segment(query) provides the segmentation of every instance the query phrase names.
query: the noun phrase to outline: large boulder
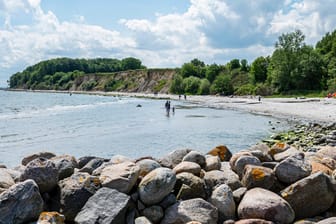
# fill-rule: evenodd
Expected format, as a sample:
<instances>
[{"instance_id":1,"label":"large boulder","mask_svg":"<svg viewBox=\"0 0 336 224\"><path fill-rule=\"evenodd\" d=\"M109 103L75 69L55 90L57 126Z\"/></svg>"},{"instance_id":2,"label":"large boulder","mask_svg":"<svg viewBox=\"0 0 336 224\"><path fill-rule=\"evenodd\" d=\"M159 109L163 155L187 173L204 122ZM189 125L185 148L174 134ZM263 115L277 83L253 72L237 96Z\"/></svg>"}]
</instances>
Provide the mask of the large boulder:
<instances>
[{"instance_id":1,"label":"large boulder","mask_svg":"<svg viewBox=\"0 0 336 224\"><path fill-rule=\"evenodd\" d=\"M39 217L37 224L64 224L65 222L65 216L57 212L42 212Z\"/></svg>"},{"instance_id":2,"label":"large boulder","mask_svg":"<svg viewBox=\"0 0 336 224\"><path fill-rule=\"evenodd\" d=\"M129 196L114 189L103 187L96 192L86 203L79 213L77 215L75 219L75 223L86 224L100 223L103 224L113 224L126 223L126 213L130 205L130 196Z\"/></svg>"},{"instance_id":3,"label":"large boulder","mask_svg":"<svg viewBox=\"0 0 336 224\"><path fill-rule=\"evenodd\" d=\"M136 162L136 165L138 165L140 170L139 172L139 176L142 177L146 176L148 173L157 168L161 167L161 165L156 161L152 159L143 159Z\"/></svg>"},{"instance_id":4,"label":"large boulder","mask_svg":"<svg viewBox=\"0 0 336 224\"><path fill-rule=\"evenodd\" d=\"M242 185L239 179L239 176L232 170L229 162L223 162L222 161L220 170L223 171L223 176L224 174L225 179L228 179L227 180L226 184L234 191L236 189L237 189L242 186Z\"/></svg>"},{"instance_id":5,"label":"large boulder","mask_svg":"<svg viewBox=\"0 0 336 224\"><path fill-rule=\"evenodd\" d=\"M87 173L76 173L71 176L59 182L59 185L61 194L60 199L61 213L65 215L67 221L73 221L77 214L85 204L90 197L100 188L100 182L98 177L91 176Z\"/></svg>"},{"instance_id":6,"label":"large boulder","mask_svg":"<svg viewBox=\"0 0 336 224\"><path fill-rule=\"evenodd\" d=\"M0 195L0 223L18 223L16 224L25 223L35 220L38 218L43 209L43 200L39 192L37 184L32 180L26 180L26 181L16 184L12 186Z\"/></svg>"},{"instance_id":7,"label":"large boulder","mask_svg":"<svg viewBox=\"0 0 336 224\"><path fill-rule=\"evenodd\" d=\"M58 180L58 170L53 162L47 159L40 157L36 159L29 162L20 177L20 181L24 181L28 179L33 179L38 185L41 193L48 192L52 190L57 186Z\"/></svg>"},{"instance_id":8,"label":"large boulder","mask_svg":"<svg viewBox=\"0 0 336 224\"><path fill-rule=\"evenodd\" d=\"M58 179L61 180L72 175L74 173L74 169L77 168L78 168L78 164L75 158L75 157L68 155L61 155L63 156L59 156L53 157L50 159L55 165L58 170Z\"/></svg>"},{"instance_id":9,"label":"large boulder","mask_svg":"<svg viewBox=\"0 0 336 224\"><path fill-rule=\"evenodd\" d=\"M319 151L315 154L318 156L323 157L321 158L325 157L328 157L334 160L336 160L336 147L326 146L322 147L320 147Z\"/></svg>"},{"instance_id":10,"label":"large boulder","mask_svg":"<svg viewBox=\"0 0 336 224\"><path fill-rule=\"evenodd\" d=\"M290 148L290 147L291 146L286 143L282 142L278 142L276 143L270 148L269 153L274 159L274 155L285 151Z\"/></svg>"},{"instance_id":11,"label":"large boulder","mask_svg":"<svg viewBox=\"0 0 336 224\"><path fill-rule=\"evenodd\" d=\"M275 174L280 181L289 184L296 182L296 181L301 179L310 175L312 170L311 165L304 157L304 153L302 153L289 157L282 161L274 168L275 172Z\"/></svg>"},{"instance_id":12,"label":"large boulder","mask_svg":"<svg viewBox=\"0 0 336 224\"><path fill-rule=\"evenodd\" d=\"M190 173L184 172L176 175L176 178L175 191L179 193L177 193L177 197L178 201L180 199L185 200L199 197L204 198L206 197L205 187L204 180Z\"/></svg>"},{"instance_id":13,"label":"large boulder","mask_svg":"<svg viewBox=\"0 0 336 224\"><path fill-rule=\"evenodd\" d=\"M263 143L259 143L249 148L248 150L252 155L256 157L262 162L269 162L273 160L271 156L269 155L269 151L270 149L268 145Z\"/></svg>"},{"instance_id":14,"label":"large boulder","mask_svg":"<svg viewBox=\"0 0 336 224\"><path fill-rule=\"evenodd\" d=\"M332 206L335 198L335 193L332 187L330 177L321 172L318 172L296 182L285 189L281 191L281 195L291 206L294 209L297 219L302 218L315 216L325 211Z\"/></svg>"},{"instance_id":15,"label":"large boulder","mask_svg":"<svg viewBox=\"0 0 336 224\"><path fill-rule=\"evenodd\" d=\"M134 221L134 224L152 224L152 223L149 219L144 216L139 216L141 217L137 217Z\"/></svg>"},{"instance_id":16,"label":"large boulder","mask_svg":"<svg viewBox=\"0 0 336 224\"><path fill-rule=\"evenodd\" d=\"M103 164L105 160L102 158L94 158L92 159L85 164L79 171L80 172L86 172L90 174L92 174L94 170L95 170Z\"/></svg>"},{"instance_id":17,"label":"large boulder","mask_svg":"<svg viewBox=\"0 0 336 224\"><path fill-rule=\"evenodd\" d=\"M219 220L221 223L226 220L235 218L236 205L234 200L232 191L228 185L224 184L222 184L213 191L211 196L209 200L209 202L217 208L219 213Z\"/></svg>"},{"instance_id":18,"label":"large boulder","mask_svg":"<svg viewBox=\"0 0 336 224\"><path fill-rule=\"evenodd\" d=\"M180 173L185 172L191 173L197 176L200 176L201 169L200 165L194 162L192 162L184 161L175 166L173 170L176 174Z\"/></svg>"},{"instance_id":19,"label":"large boulder","mask_svg":"<svg viewBox=\"0 0 336 224\"><path fill-rule=\"evenodd\" d=\"M135 184L139 176L140 167L135 164L136 163L130 162L124 162L117 164L108 166L102 170L102 172L99 178L103 187L107 187L115 189L123 193L129 193Z\"/></svg>"},{"instance_id":20,"label":"large boulder","mask_svg":"<svg viewBox=\"0 0 336 224\"><path fill-rule=\"evenodd\" d=\"M189 149L180 149L172 152L167 155L166 155L159 160L159 162L163 167L167 167L172 169L173 168L182 161L183 157L188 154L191 150Z\"/></svg>"},{"instance_id":21,"label":"large boulder","mask_svg":"<svg viewBox=\"0 0 336 224\"><path fill-rule=\"evenodd\" d=\"M240 219L247 219L256 218L263 219L277 223L292 223L295 217L295 214L289 203L282 198L276 194L270 191L260 188L253 188L245 193L243 198L238 207L238 215Z\"/></svg>"},{"instance_id":22,"label":"large boulder","mask_svg":"<svg viewBox=\"0 0 336 224\"><path fill-rule=\"evenodd\" d=\"M27 156L22 159L21 164L25 166L30 162L38 158L42 158L49 159L56 156L54 153L48 152L41 152Z\"/></svg>"},{"instance_id":23,"label":"large boulder","mask_svg":"<svg viewBox=\"0 0 336 224\"><path fill-rule=\"evenodd\" d=\"M199 198L195 198L197 199L192 199L178 202L166 209L165 215L160 224L177 224L186 223L192 221L196 221L202 224L217 224L218 218L218 212L217 208L212 205L204 200Z\"/></svg>"},{"instance_id":24,"label":"large boulder","mask_svg":"<svg viewBox=\"0 0 336 224\"><path fill-rule=\"evenodd\" d=\"M186 155L184 156L182 161L185 161L194 162L200 165L202 168L205 167L206 161L205 157L202 153L195 151L191 151Z\"/></svg>"},{"instance_id":25,"label":"large boulder","mask_svg":"<svg viewBox=\"0 0 336 224\"><path fill-rule=\"evenodd\" d=\"M159 205L155 205L153 206L152 206L145 208L142 212L143 215L149 219L147 220L149 220L154 223L159 223L160 221L164 216L164 212L162 208L163 207L157 206Z\"/></svg>"},{"instance_id":26,"label":"large boulder","mask_svg":"<svg viewBox=\"0 0 336 224\"><path fill-rule=\"evenodd\" d=\"M8 172L6 168L0 168L0 193L4 191L10 187L15 184L14 180L10 174Z\"/></svg>"},{"instance_id":27,"label":"large boulder","mask_svg":"<svg viewBox=\"0 0 336 224\"><path fill-rule=\"evenodd\" d=\"M218 156L219 157L221 161L229 161L231 159L232 155L232 154L228 148L224 145L220 145L216 147L209 151L207 154L214 156Z\"/></svg>"},{"instance_id":28,"label":"large boulder","mask_svg":"<svg viewBox=\"0 0 336 224\"><path fill-rule=\"evenodd\" d=\"M222 184L227 184L233 190L237 189L237 188L241 187L241 184L236 176L231 173L227 173L222 171L223 170L211 170L213 171L206 172L203 179L204 179L208 193L210 193L214 190L213 189Z\"/></svg>"},{"instance_id":29,"label":"large boulder","mask_svg":"<svg viewBox=\"0 0 336 224\"><path fill-rule=\"evenodd\" d=\"M163 199L173 190L176 180L176 176L174 172L170 169L168 168L157 168L149 173L143 178L138 187L138 190L141 201L145 203L147 205L152 205L158 203Z\"/></svg>"},{"instance_id":30,"label":"large boulder","mask_svg":"<svg viewBox=\"0 0 336 224\"><path fill-rule=\"evenodd\" d=\"M286 150L282 152L278 153L273 156L275 161L283 161L283 160L288 158L289 157L295 156L301 153L303 152L301 152L294 147L290 146L292 147L290 147Z\"/></svg>"},{"instance_id":31,"label":"large boulder","mask_svg":"<svg viewBox=\"0 0 336 224\"><path fill-rule=\"evenodd\" d=\"M243 186L249 189L252 188L256 187L260 187L266 189L271 189L275 182L276 182L276 178L272 169L261 166L250 165L246 165L244 171L243 176L241 182Z\"/></svg>"},{"instance_id":32,"label":"large boulder","mask_svg":"<svg viewBox=\"0 0 336 224\"><path fill-rule=\"evenodd\" d=\"M257 157L253 156L242 156L237 159L232 168L232 170L236 172L240 178L242 175L246 165L251 164L249 165L254 165L261 166L261 162L260 161Z\"/></svg>"},{"instance_id":33,"label":"large boulder","mask_svg":"<svg viewBox=\"0 0 336 224\"><path fill-rule=\"evenodd\" d=\"M218 170L221 168L221 162L219 157L218 156L206 155L205 158L206 158L206 162L205 167L204 166L205 171Z\"/></svg>"}]
</instances>

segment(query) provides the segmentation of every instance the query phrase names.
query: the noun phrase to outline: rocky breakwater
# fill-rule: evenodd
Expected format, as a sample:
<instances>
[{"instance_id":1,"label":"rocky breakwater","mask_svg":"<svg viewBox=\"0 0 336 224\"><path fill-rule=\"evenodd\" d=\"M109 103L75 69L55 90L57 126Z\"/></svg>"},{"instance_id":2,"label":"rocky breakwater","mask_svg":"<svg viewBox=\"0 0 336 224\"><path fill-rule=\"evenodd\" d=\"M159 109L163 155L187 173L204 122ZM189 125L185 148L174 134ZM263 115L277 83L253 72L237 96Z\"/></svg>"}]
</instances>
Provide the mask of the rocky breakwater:
<instances>
[{"instance_id":1,"label":"rocky breakwater","mask_svg":"<svg viewBox=\"0 0 336 224\"><path fill-rule=\"evenodd\" d=\"M220 223L233 224L310 223L335 223L336 207L335 197L336 193L336 148L331 146L320 146L316 152L303 152L283 142L278 142L273 145L259 144L232 155L226 146L218 146L205 154L189 149L176 150L160 159L148 157L135 160L122 156L113 156L112 158L84 157L77 159L69 155L57 156L51 153L39 153L24 158L21 165L13 169L0 168L0 223L22 223L57 224L68 223L91 224L131 223L140 224L160 223L167 224L194 223L215 224Z\"/></svg>"}]
</instances>

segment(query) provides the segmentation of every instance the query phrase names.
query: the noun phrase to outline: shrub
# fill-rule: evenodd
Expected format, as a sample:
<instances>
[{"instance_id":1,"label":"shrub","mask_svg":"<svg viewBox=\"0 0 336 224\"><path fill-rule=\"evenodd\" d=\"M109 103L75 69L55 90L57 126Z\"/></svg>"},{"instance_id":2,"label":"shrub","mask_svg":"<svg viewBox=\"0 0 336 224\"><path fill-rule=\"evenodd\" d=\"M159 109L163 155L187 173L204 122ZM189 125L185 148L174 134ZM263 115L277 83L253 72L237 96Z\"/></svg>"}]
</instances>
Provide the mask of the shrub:
<instances>
[{"instance_id":1,"label":"shrub","mask_svg":"<svg viewBox=\"0 0 336 224\"><path fill-rule=\"evenodd\" d=\"M202 79L198 90L198 94L203 95L208 95L210 92L210 87L211 85L208 79Z\"/></svg>"},{"instance_id":2,"label":"shrub","mask_svg":"<svg viewBox=\"0 0 336 224\"><path fill-rule=\"evenodd\" d=\"M190 94L196 94L198 91L199 87L201 83L201 82L200 78L192 76L189 77L184 79L183 82L184 92Z\"/></svg>"},{"instance_id":3,"label":"shrub","mask_svg":"<svg viewBox=\"0 0 336 224\"><path fill-rule=\"evenodd\" d=\"M235 91L235 95L254 95L255 93L255 87L251 84L246 84L241 86Z\"/></svg>"}]
</instances>

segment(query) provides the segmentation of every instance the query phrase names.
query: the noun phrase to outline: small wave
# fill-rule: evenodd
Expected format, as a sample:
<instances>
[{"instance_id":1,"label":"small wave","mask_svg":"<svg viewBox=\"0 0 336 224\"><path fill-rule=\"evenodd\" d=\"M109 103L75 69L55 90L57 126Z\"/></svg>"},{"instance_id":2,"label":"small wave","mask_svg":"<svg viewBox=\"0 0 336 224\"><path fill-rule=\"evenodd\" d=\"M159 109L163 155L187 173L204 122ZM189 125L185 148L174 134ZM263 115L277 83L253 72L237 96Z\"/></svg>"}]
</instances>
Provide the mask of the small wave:
<instances>
[{"instance_id":1,"label":"small wave","mask_svg":"<svg viewBox=\"0 0 336 224\"><path fill-rule=\"evenodd\" d=\"M8 134L4 135L1 135L0 138L5 138L17 136L19 134Z\"/></svg>"}]
</instances>

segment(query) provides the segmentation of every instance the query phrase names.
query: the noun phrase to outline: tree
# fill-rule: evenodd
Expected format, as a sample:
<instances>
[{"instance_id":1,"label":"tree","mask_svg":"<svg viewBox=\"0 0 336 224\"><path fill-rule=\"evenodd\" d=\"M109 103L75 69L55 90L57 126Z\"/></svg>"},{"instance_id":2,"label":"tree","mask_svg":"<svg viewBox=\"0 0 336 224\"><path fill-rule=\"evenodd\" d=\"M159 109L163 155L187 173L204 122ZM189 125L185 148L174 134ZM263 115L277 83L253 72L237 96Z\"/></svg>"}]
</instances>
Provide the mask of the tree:
<instances>
[{"instance_id":1,"label":"tree","mask_svg":"<svg viewBox=\"0 0 336 224\"><path fill-rule=\"evenodd\" d=\"M211 85L208 79L202 79L199 87L198 94L203 95L208 95L210 92L210 87Z\"/></svg>"},{"instance_id":2,"label":"tree","mask_svg":"<svg viewBox=\"0 0 336 224\"><path fill-rule=\"evenodd\" d=\"M219 68L221 67L216 64L212 64L209 66L207 66L206 71L205 77L209 80L210 84L211 83L215 80L216 77L219 73L221 69Z\"/></svg>"},{"instance_id":3,"label":"tree","mask_svg":"<svg viewBox=\"0 0 336 224\"><path fill-rule=\"evenodd\" d=\"M230 64L230 70L231 70L235 69L240 68L240 63L239 59L235 59L231 60L229 64Z\"/></svg>"},{"instance_id":4,"label":"tree","mask_svg":"<svg viewBox=\"0 0 336 224\"><path fill-rule=\"evenodd\" d=\"M248 61L246 59L242 59L240 63L241 63L241 71L247 72L249 69L248 65Z\"/></svg>"},{"instance_id":5,"label":"tree","mask_svg":"<svg viewBox=\"0 0 336 224\"><path fill-rule=\"evenodd\" d=\"M217 76L212 85L211 86L211 90L210 88L211 93L215 94L228 95L232 94L233 92L233 87L231 83L231 79L229 75L226 75L222 74L218 76Z\"/></svg>"},{"instance_id":6,"label":"tree","mask_svg":"<svg viewBox=\"0 0 336 224\"><path fill-rule=\"evenodd\" d=\"M183 77L181 75L177 74L175 74L172 81L170 88L170 92L177 94L183 94L184 92L183 81Z\"/></svg>"},{"instance_id":7,"label":"tree","mask_svg":"<svg viewBox=\"0 0 336 224\"><path fill-rule=\"evenodd\" d=\"M143 66L141 66L141 61L138 59L131 57L127 57L129 58L125 58L121 60L121 66L123 70L130 70L139 69Z\"/></svg>"},{"instance_id":8,"label":"tree","mask_svg":"<svg viewBox=\"0 0 336 224\"><path fill-rule=\"evenodd\" d=\"M253 82L256 83L262 83L266 81L267 77L267 70L269 62L268 61L266 58L261 56L261 57L256 58L253 62L251 66L250 73L252 77Z\"/></svg>"},{"instance_id":9,"label":"tree","mask_svg":"<svg viewBox=\"0 0 336 224\"><path fill-rule=\"evenodd\" d=\"M200 78L192 76L191 76L187 78L186 78L183 80L184 92L190 94L197 94L199 87L201 83L201 82Z\"/></svg>"}]
</instances>

